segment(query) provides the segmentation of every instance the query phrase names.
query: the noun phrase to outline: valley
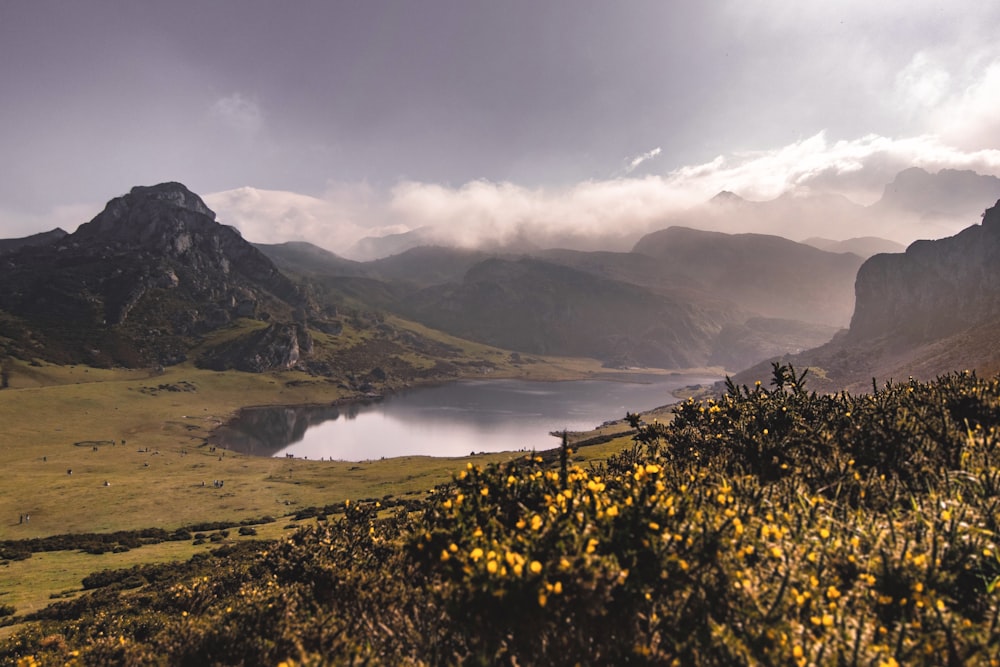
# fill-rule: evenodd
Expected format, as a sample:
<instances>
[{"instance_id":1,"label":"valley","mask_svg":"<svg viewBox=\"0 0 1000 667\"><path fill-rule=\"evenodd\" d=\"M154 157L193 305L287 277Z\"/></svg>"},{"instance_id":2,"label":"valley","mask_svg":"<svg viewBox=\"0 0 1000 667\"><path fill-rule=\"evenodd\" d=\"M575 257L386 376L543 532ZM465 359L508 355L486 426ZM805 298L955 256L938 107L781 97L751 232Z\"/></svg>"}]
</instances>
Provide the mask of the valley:
<instances>
[{"instance_id":1,"label":"valley","mask_svg":"<svg viewBox=\"0 0 1000 667\"><path fill-rule=\"evenodd\" d=\"M606 470L617 494L628 492L630 479L673 466L693 483L730 484L708 479L735 465L748 485L786 478L789 467L829 476L839 452L810 462L787 420L806 419L796 429L838 430L841 411L801 388L857 391L906 369L911 390L949 406L948 430L961 417L990 429L994 386L968 374L927 386L917 384L965 364L987 374L999 369L994 346L997 207L955 238L914 243L903 253L861 254L887 245L876 239L851 239L856 255L820 238L804 244L765 234L727 234L674 226L646 235L628 252L554 249L499 253L424 245L368 262L350 261L305 242L254 246L217 221L201 199L178 182L135 188L73 234L58 233L0 243L9 288L0 298L0 340L4 356L0 411L4 430L0 464L14 482L0 485L0 550L9 583L0 587L0 608L11 625L1 635L40 648L21 633L61 617L87 618L92 599L112 608L132 594L158 596L158 580L175 581L211 562L225 563L225 573L316 535L337 547L358 520L393 546L384 557L403 558L395 549L422 528L436 549L438 507L457 508L466 475L483 476L482 504L512 502L510 487L566 477L559 496L566 505L570 472L594 494L595 522L608 521L598 494ZM338 410L404 390L460 380L619 381L686 373L734 380L675 391L682 403L636 415L604 414L602 427L569 434L566 451L506 452L478 453L475 440L462 445L463 456L405 456L347 461L246 455L218 444L218 428L246 406L327 406ZM664 508L654 494L635 509L659 526ZM685 449L710 465L698 475L672 457ZM693 443L687 423L716 435L711 447ZM712 414L731 411L726 440ZM870 489L889 493L870 478L884 463L867 462ZM445 543L440 562L468 554ZM961 391L975 391L976 406L954 399ZM979 651L979 639L969 634L961 650ZM884 395L898 401L900 388L888 384ZM770 441L772 429L784 433L781 447ZM507 486L494 486L501 470Z\"/></svg>"}]
</instances>

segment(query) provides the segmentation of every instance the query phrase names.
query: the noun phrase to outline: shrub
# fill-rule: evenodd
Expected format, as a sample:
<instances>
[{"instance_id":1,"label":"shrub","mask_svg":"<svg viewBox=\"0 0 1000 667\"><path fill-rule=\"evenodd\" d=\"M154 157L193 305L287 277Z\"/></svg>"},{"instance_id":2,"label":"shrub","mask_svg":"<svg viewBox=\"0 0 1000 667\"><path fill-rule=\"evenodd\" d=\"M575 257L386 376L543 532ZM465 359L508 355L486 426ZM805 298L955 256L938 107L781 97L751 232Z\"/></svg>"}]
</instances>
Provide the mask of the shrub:
<instances>
[{"instance_id":1,"label":"shrub","mask_svg":"<svg viewBox=\"0 0 1000 667\"><path fill-rule=\"evenodd\" d=\"M1000 381L953 373L930 383L891 384L868 395L818 396L805 390L805 374L776 365L770 388L729 386L724 396L678 405L672 422L648 424L631 414L636 442L604 464L587 469L535 457L463 470L419 506L399 507L387 519L381 501L343 503L341 512L273 544L235 543L181 565L102 575L125 586L140 576L149 583L132 592L106 585L74 601L58 603L39 616L49 619L14 636L0 659L29 655L53 662L68 661L76 650L85 662L196 664L359 663L390 664L867 664L987 664L1000 653L1000 544ZM42 632L67 638L45 645Z\"/></svg>"}]
</instances>

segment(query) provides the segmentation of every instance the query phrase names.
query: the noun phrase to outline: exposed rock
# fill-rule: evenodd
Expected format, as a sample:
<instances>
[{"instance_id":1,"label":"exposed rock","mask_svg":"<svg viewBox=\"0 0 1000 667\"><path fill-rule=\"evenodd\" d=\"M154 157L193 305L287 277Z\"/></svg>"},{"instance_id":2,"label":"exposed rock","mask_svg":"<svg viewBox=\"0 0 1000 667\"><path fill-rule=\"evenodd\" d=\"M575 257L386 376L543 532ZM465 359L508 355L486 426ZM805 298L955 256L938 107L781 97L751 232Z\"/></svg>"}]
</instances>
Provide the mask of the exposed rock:
<instances>
[{"instance_id":1,"label":"exposed rock","mask_svg":"<svg viewBox=\"0 0 1000 667\"><path fill-rule=\"evenodd\" d=\"M245 317L279 322L302 321L316 310L307 295L232 227L222 226L201 199L178 182L134 188L127 194L109 201L104 210L74 233L43 244L27 246L5 256L5 289L0 292L0 309L31 323L40 337L42 354L68 363L77 360L98 364L136 365L165 364L184 357L198 337ZM261 363L287 364L287 356L263 353Z\"/></svg>"},{"instance_id":2,"label":"exposed rock","mask_svg":"<svg viewBox=\"0 0 1000 667\"><path fill-rule=\"evenodd\" d=\"M273 324L265 328L251 333L206 351L197 361L198 366L215 370L225 370L232 369L249 372L261 372L271 370L286 370L296 366L304 354L312 349L312 341L306 328L296 324Z\"/></svg>"},{"instance_id":3,"label":"exposed rock","mask_svg":"<svg viewBox=\"0 0 1000 667\"><path fill-rule=\"evenodd\" d=\"M857 304L849 330L835 336L828 344L783 359L801 368L814 367L812 386L822 390L844 389L863 390L890 380L923 379L958 370L975 369L986 375L1000 371L1000 202L984 213L982 224L971 226L954 236L934 241L916 241L904 253L874 255L859 269L856 284ZM737 382L746 382L770 376L766 363L736 375Z\"/></svg>"},{"instance_id":4,"label":"exposed rock","mask_svg":"<svg viewBox=\"0 0 1000 667\"><path fill-rule=\"evenodd\" d=\"M903 254L882 254L871 257L859 270L856 283L856 307L847 341L855 341L886 335L897 336L900 346L924 342L957 333L985 320L1000 316L1000 202L985 212L982 223L965 229L956 236L935 241L916 241Z\"/></svg>"}]
</instances>

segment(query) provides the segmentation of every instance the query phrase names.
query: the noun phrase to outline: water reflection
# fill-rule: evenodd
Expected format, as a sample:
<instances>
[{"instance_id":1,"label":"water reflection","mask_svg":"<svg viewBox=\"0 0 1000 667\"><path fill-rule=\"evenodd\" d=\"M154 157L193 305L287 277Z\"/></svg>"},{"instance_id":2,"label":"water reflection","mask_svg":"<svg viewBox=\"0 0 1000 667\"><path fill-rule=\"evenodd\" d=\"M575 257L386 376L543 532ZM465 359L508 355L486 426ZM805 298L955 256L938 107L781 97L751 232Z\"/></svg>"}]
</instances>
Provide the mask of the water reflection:
<instances>
[{"instance_id":1,"label":"water reflection","mask_svg":"<svg viewBox=\"0 0 1000 667\"><path fill-rule=\"evenodd\" d=\"M364 460L410 455L461 456L471 452L549 449L558 443L549 434L552 430L588 430L608 419L621 419L627 411L642 411L675 401L670 392L679 387L713 381L711 376L645 376L645 384L601 381L545 383L510 380L463 381L396 394L379 401L336 406L263 408L243 409L237 419L213 433L215 443L240 452L260 456L291 455L313 459Z\"/></svg>"}]
</instances>

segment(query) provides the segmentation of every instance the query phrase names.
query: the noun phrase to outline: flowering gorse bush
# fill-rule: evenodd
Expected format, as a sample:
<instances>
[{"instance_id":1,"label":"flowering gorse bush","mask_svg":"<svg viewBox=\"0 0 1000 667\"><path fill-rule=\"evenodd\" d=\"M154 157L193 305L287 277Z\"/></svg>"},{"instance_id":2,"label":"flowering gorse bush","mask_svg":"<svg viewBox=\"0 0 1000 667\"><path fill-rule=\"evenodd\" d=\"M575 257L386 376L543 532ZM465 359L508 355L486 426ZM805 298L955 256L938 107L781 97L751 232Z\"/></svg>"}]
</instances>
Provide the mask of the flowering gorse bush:
<instances>
[{"instance_id":1,"label":"flowering gorse bush","mask_svg":"<svg viewBox=\"0 0 1000 667\"><path fill-rule=\"evenodd\" d=\"M341 518L320 523L276 544L174 569L154 583L135 591L100 591L47 612L63 620L41 621L9 642L6 656L66 659L75 650L85 659L140 663L151 656L168 664L316 664L354 662L426 664L863 664L1000 664L1000 566L997 523L1000 519L1000 382L961 372L927 383L911 381L857 396L811 394L794 369L776 366L770 387L729 387L724 396L679 404L670 423L645 423L633 414L634 445L600 466L548 465L539 456L464 470L429 496L421 509L388 515L373 503L348 503Z\"/></svg>"}]
</instances>

